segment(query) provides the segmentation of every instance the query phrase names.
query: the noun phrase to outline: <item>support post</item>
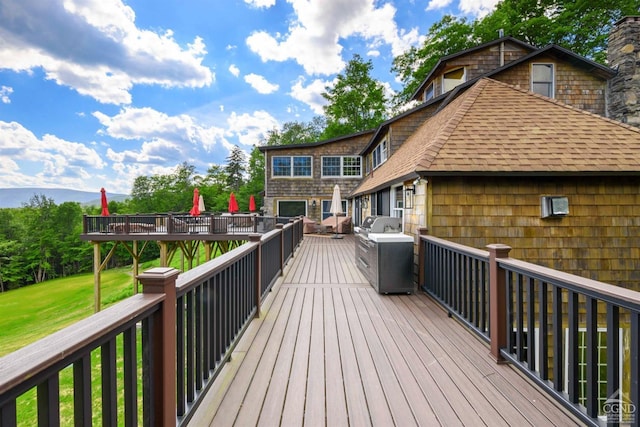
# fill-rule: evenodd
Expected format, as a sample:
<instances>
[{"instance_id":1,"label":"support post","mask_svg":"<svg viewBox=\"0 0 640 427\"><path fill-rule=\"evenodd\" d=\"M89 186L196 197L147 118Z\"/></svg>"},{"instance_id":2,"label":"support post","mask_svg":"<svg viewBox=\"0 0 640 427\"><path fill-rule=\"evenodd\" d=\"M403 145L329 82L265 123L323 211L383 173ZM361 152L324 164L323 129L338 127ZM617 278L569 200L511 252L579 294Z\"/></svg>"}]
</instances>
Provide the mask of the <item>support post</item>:
<instances>
[{"instance_id":1,"label":"support post","mask_svg":"<svg viewBox=\"0 0 640 427\"><path fill-rule=\"evenodd\" d=\"M162 304L160 310L153 315L153 323L150 353L153 361L151 374L153 395L151 399L152 409L155 419L153 424L157 426L170 427L175 427L177 420L176 379L176 289L175 282L180 272L172 268L159 267L147 270L137 277L143 285L143 293L150 294L160 293L165 295L165 299Z\"/></svg>"},{"instance_id":2,"label":"support post","mask_svg":"<svg viewBox=\"0 0 640 427\"><path fill-rule=\"evenodd\" d=\"M505 361L500 352L500 349L505 347L508 330L508 321L506 318L506 282L505 271L498 266L497 260L503 258L508 258L511 247L501 244L492 244L487 246L490 255L489 264L489 276L490 282L489 286L490 326L489 330L491 354L497 363L501 363Z\"/></svg>"},{"instance_id":3,"label":"support post","mask_svg":"<svg viewBox=\"0 0 640 427\"><path fill-rule=\"evenodd\" d=\"M94 248L94 312L96 313L100 311L101 307L101 259L100 242L93 242Z\"/></svg>"}]
</instances>

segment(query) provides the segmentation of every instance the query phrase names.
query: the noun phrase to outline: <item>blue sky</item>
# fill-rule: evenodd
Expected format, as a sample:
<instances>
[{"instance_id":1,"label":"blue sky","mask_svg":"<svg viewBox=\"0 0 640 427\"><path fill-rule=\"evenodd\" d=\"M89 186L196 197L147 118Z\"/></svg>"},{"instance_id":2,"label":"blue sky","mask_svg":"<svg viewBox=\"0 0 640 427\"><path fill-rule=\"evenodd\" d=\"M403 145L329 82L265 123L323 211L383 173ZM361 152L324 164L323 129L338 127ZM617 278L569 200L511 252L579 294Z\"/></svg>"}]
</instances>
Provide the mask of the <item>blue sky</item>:
<instances>
[{"instance_id":1,"label":"blue sky","mask_svg":"<svg viewBox=\"0 0 640 427\"><path fill-rule=\"evenodd\" d=\"M236 145L248 153L267 131L290 121L307 121L322 112L322 94L355 53L374 63L373 76L383 82L390 93L401 88L390 70L392 59L411 46L420 44L430 25L447 13L474 18L492 9L498 0L1 0L0 5L0 188L25 187L65 188L99 192L101 186L114 193L128 193L136 176L171 173L183 161L193 165L203 174L211 164L224 164L230 148Z\"/></svg>"}]
</instances>

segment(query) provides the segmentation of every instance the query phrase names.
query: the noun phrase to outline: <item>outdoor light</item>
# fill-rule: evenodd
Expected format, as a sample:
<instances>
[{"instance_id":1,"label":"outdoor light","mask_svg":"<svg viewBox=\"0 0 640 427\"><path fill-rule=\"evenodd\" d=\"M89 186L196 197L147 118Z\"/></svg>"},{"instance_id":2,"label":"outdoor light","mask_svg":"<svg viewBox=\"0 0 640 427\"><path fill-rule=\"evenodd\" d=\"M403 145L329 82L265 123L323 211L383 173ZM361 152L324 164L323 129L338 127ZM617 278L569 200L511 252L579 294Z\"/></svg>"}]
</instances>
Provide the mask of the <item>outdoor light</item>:
<instances>
[{"instance_id":1,"label":"outdoor light","mask_svg":"<svg viewBox=\"0 0 640 427\"><path fill-rule=\"evenodd\" d=\"M366 195L361 198L362 208L367 210L369 201L369 196L367 195Z\"/></svg>"},{"instance_id":2,"label":"outdoor light","mask_svg":"<svg viewBox=\"0 0 640 427\"><path fill-rule=\"evenodd\" d=\"M415 186L416 185L413 184L405 186L405 197L404 208L407 209L412 209L413 207L413 197L415 193Z\"/></svg>"},{"instance_id":3,"label":"outdoor light","mask_svg":"<svg viewBox=\"0 0 640 427\"><path fill-rule=\"evenodd\" d=\"M313 198L311 206L314 208L318 207L317 206L317 201L314 199Z\"/></svg>"}]
</instances>

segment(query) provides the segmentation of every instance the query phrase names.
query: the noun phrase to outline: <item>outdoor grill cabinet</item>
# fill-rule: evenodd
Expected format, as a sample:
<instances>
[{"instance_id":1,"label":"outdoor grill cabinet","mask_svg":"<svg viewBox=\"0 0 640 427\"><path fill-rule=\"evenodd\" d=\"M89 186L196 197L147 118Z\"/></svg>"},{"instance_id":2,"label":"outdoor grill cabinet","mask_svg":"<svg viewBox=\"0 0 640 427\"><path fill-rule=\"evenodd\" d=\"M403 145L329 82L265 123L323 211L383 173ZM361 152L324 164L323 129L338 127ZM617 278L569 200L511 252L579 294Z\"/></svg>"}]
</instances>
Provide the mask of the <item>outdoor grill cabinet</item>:
<instances>
[{"instance_id":1,"label":"outdoor grill cabinet","mask_svg":"<svg viewBox=\"0 0 640 427\"><path fill-rule=\"evenodd\" d=\"M397 293L410 293L414 292L413 275L413 238L399 232L392 232L372 233L363 228L358 231L355 248L355 256L357 266L377 292L382 294Z\"/></svg>"}]
</instances>

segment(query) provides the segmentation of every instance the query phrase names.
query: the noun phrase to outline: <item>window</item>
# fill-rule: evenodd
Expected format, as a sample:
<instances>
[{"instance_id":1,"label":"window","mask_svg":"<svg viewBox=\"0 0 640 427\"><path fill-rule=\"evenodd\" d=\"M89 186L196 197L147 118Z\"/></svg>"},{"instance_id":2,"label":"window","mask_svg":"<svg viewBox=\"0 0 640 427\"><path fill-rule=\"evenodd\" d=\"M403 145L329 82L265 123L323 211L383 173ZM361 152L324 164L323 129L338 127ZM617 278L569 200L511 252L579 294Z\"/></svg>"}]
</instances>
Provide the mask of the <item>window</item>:
<instances>
[{"instance_id":1,"label":"window","mask_svg":"<svg viewBox=\"0 0 640 427\"><path fill-rule=\"evenodd\" d=\"M373 169L375 169L387 160L388 151L387 146L387 140L385 139L380 142L372 152L372 159Z\"/></svg>"},{"instance_id":2,"label":"window","mask_svg":"<svg viewBox=\"0 0 640 427\"><path fill-rule=\"evenodd\" d=\"M424 93L424 101L427 101L434 98L435 93L434 90L434 84L432 81L427 88Z\"/></svg>"},{"instance_id":3,"label":"window","mask_svg":"<svg viewBox=\"0 0 640 427\"><path fill-rule=\"evenodd\" d=\"M278 203L278 216L283 217L292 217L303 216L307 214L306 210L307 204L305 200L299 201L291 201L279 200Z\"/></svg>"},{"instance_id":4,"label":"window","mask_svg":"<svg viewBox=\"0 0 640 427\"><path fill-rule=\"evenodd\" d=\"M361 177L361 157L339 156L322 157L322 177Z\"/></svg>"},{"instance_id":5,"label":"window","mask_svg":"<svg viewBox=\"0 0 640 427\"><path fill-rule=\"evenodd\" d=\"M461 67L448 72L444 73L443 78L443 93L447 92L459 85L465 82L466 78L465 72L465 68Z\"/></svg>"},{"instance_id":6,"label":"window","mask_svg":"<svg viewBox=\"0 0 640 427\"><path fill-rule=\"evenodd\" d=\"M531 91L538 94L552 98L554 97L554 71L553 64L532 63L531 82Z\"/></svg>"},{"instance_id":7,"label":"window","mask_svg":"<svg viewBox=\"0 0 640 427\"><path fill-rule=\"evenodd\" d=\"M312 160L311 156L274 156L272 160L272 175L275 177L312 177Z\"/></svg>"},{"instance_id":8,"label":"window","mask_svg":"<svg viewBox=\"0 0 640 427\"><path fill-rule=\"evenodd\" d=\"M334 215L330 212L332 200L322 200L322 219L325 219ZM343 214L344 212L346 216L348 216L347 207L348 206L346 200L342 200L341 202Z\"/></svg>"}]
</instances>

